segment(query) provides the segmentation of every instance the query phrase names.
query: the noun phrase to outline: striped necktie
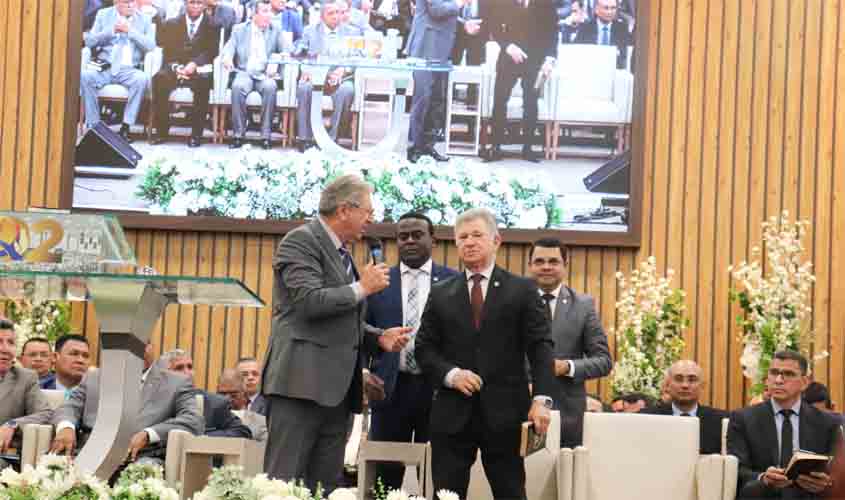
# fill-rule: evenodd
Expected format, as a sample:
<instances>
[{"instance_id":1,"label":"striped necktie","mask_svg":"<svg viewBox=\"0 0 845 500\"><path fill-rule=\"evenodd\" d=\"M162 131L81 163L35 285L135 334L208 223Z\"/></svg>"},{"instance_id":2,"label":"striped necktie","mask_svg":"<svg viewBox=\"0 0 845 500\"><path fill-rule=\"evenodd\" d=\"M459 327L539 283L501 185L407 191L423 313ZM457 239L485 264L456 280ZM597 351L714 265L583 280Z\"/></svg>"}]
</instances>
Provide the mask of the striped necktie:
<instances>
[{"instance_id":1,"label":"striped necktie","mask_svg":"<svg viewBox=\"0 0 845 500\"><path fill-rule=\"evenodd\" d=\"M351 278L351 279L355 279L355 272L351 255L345 247L342 246L338 248L341 259L343 266L346 271L347 276Z\"/></svg>"}]
</instances>

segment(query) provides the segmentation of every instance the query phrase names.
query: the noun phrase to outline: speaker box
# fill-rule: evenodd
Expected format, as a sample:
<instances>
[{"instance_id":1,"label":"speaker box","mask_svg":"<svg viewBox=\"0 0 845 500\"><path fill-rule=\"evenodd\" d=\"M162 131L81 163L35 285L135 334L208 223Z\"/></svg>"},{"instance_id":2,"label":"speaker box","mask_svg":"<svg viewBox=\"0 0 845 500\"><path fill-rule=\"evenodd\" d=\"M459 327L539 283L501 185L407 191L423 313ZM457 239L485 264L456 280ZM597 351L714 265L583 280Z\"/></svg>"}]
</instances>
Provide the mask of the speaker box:
<instances>
[{"instance_id":1,"label":"speaker box","mask_svg":"<svg viewBox=\"0 0 845 500\"><path fill-rule=\"evenodd\" d=\"M102 122L98 122L95 126L89 129L77 145L75 153L75 166L135 168L142 157L128 142Z\"/></svg>"},{"instance_id":2,"label":"speaker box","mask_svg":"<svg viewBox=\"0 0 845 500\"><path fill-rule=\"evenodd\" d=\"M631 152L628 150L612 159L591 173L583 179L584 184L587 189L592 192L623 194L630 194L630 168Z\"/></svg>"}]
</instances>

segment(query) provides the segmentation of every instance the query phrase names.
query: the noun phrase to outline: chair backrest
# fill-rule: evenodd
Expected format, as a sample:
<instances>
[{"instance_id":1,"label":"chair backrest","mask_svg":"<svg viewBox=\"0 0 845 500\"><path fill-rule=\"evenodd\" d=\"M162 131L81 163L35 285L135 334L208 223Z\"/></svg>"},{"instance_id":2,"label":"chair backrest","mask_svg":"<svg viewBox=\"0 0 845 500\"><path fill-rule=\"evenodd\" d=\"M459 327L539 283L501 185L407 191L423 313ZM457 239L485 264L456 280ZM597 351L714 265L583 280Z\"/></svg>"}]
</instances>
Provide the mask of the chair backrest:
<instances>
[{"instance_id":1,"label":"chair backrest","mask_svg":"<svg viewBox=\"0 0 845 500\"><path fill-rule=\"evenodd\" d=\"M46 395L49 404L52 409L58 408L65 400L65 395L64 391L56 390L49 390L45 389L41 391Z\"/></svg>"},{"instance_id":2,"label":"chair backrest","mask_svg":"<svg viewBox=\"0 0 845 500\"><path fill-rule=\"evenodd\" d=\"M591 99L607 101L612 101L616 67L616 47L610 46L579 44L563 44L558 47L558 70L559 80L558 94L560 98Z\"/></svg>"},{"instance_id":3,"label":"chair backrest","mask_svg":"<svg viewBox=\"0 0 845 500\"><path fill-rule=\"evenodd\" d=\"M721 420L721 454L726 456L727 452L727 433L730 419L726 417Z\"/></svg>"},{"instance_id":4,"label":"chair backrest","mask_svg":"<svg viewBox=\"0 0 845 500\"><path fill-rule=\"evenodd\" d=\"M590 500L614 500L631 497L631 492L636 492L636 497L652 500L696 500L696 468L699 456L699 421L695 418L684 418L669 416L603 413L585 413L583 441L586 448L587 496Z\"/></svg>"},{"instance_id":5,"label":"chair backrest","mask_svg":"<svg viewBox=\"0 0 845 500\"><path fill-rule=\"evenodd\" d=\"M199 414L200 416L204 416L204 398L202 393L196 393L195 396Z\"/></svg>"}]
</instances>

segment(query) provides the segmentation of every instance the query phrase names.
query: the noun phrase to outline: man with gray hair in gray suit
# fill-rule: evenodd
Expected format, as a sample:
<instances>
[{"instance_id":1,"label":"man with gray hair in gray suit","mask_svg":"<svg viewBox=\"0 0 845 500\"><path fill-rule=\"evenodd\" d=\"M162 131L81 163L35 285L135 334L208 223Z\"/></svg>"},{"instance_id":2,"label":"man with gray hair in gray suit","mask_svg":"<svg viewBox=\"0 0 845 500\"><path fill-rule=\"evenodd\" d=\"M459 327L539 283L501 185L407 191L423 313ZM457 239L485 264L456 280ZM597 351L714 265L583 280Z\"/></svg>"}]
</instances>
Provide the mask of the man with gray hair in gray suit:
<instances>
[{"instance_id":1,"label":"man with gray hair in gray suit","mask_svg":"<svg viewBox=\"0 0 845 500\"><path fill-rule=\"evenodd\" d=\"M546 306L546 312L551 325L551 335L554 342L554 368L556 393L552 396L559 406L561 417L561 446L573 448L581 445L583 430L583 416L586 409L586 398L585 381L608 375L612 367L606 335L596 312L593 298L575 291L564 284L568 261L568 248L557 238L544 238L534 242L529 252L528 272L538 285L538 290Z\"/></svg>"},{"instance_id":2,"label":"man with gray hair in gray suit","mask_svg":"<svg viewBox=\"0 0 845 500\"><path fill-rule=\"evenodd\" d=\"M150 84L150 77L141 68L146 53L154 49L156 45L155 37L150 18L136 11L136 0L115 0L114 6L98 11L92 29L84 35L84 45L90 49L93 57L109 64L101 70L82 68L80 84L82 100L84 105L86 126L92 127L100 121L100 112L98 100L98 90L109 84L120 84L128 90L128 101L125 108L120 134L124 139L130 142L129 134L130 126L136 122L142 99Z\"/></svg>"},{"instance_id":3,"label":"man with gray hair in gray suit","mask_svg":"<svg viewBox=\"0 0 845 500\"><path fill-rule=\"evenodd\" d=\"M234 137L230 145L232 149L241 148L246 130L247 111L246 106L247 97L253 90L261 94L262 104L261 121L262 147L268 150L271 146L271 127L276 101L277 83L271 70L273 67L268 64L272 54L282 52L281 28L272 22L273 16L270 0L257 0L256 9L251 21L236 25L222 52L222 59L224 67L229 70L234 69L236 73L231 87L232 115Z\"/></svg>"},{"instance_id":4,"label":"man with gray hair in gray suit","mask_svg":"<svg viewBox=\"0 0 845 500\"><path fill-rule=\"evenodd\" d=\"M279 245L273 259L274 279L271 336L262 374L261 392L267 400L268 439L264 464L266 473L273 478L285 480L302 479L310 489L320 484L326 494L332 492L341 476L349 413L361 413L363 390L362 377L363 361L367 356L362 349L398 352L407 343L409 328L400 326L381 331L366 324L366 298L386 288L389 283L388 267L383 264L368 264L359 272L353 262L348 246L361 238L373 215L372 186L356 175L344 175L326 186L320 197L318 217L288 233Z\"/></svg>"}]
</instances>

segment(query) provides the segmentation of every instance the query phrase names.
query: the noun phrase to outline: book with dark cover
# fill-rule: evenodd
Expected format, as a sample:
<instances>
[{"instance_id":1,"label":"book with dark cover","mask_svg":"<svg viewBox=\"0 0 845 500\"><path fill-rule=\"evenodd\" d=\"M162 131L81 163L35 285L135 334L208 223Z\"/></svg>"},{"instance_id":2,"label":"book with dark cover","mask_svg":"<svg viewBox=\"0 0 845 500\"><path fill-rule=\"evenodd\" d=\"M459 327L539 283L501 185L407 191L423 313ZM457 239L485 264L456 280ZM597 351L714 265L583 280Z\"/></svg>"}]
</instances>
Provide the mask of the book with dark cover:
<instances>
[{"instance_id":1,"label":"book with dark cover","mask_svg":"<svg viewBox=\"0 0 845 500\"><path fill-rule=\"evenodd\" d=\"M541 449L546 448L546 434L537 433L532 422L523 422L521 430L520 451L520 457L526 457Z\"/></svg>"},{"instance_id":2,"label":"book with dark cover","mask_svg":"<svg viewBox=\"0 0 845 500\"><path fill-rule=\"evenodd\" d=\"M802 450L796 450L790 460L785 472L788 479L795 480L799 475L803 474L808 475L812 472L828 472L831 457L824 455Z\"/></svg>"}]
</instances>

